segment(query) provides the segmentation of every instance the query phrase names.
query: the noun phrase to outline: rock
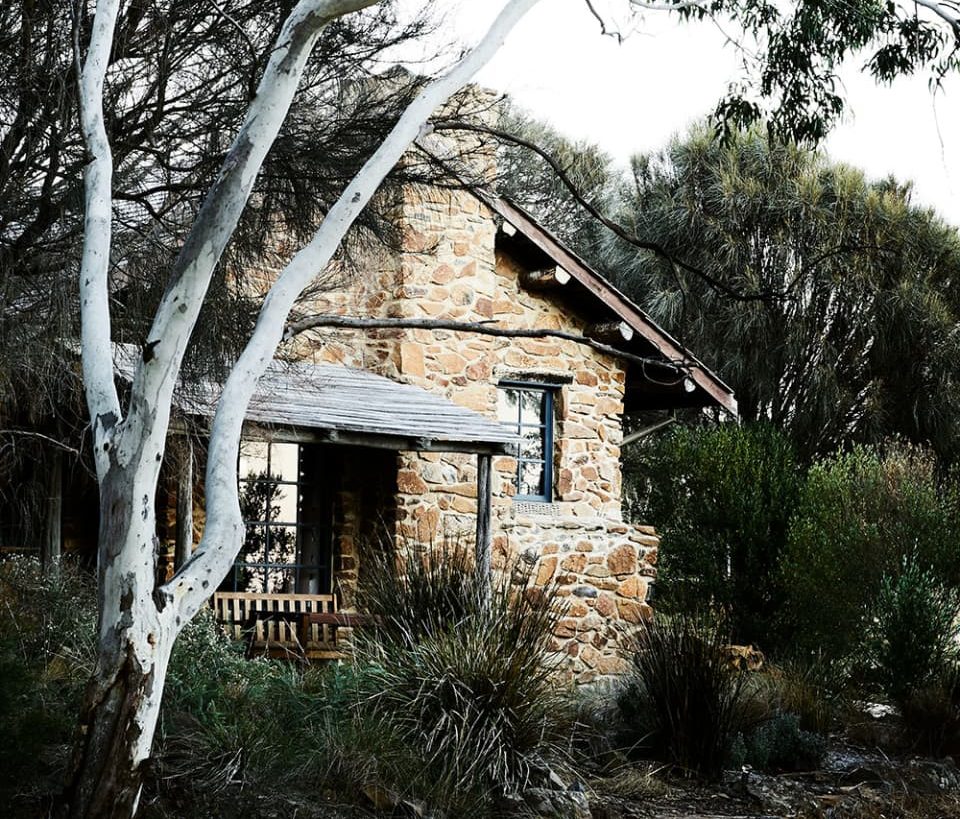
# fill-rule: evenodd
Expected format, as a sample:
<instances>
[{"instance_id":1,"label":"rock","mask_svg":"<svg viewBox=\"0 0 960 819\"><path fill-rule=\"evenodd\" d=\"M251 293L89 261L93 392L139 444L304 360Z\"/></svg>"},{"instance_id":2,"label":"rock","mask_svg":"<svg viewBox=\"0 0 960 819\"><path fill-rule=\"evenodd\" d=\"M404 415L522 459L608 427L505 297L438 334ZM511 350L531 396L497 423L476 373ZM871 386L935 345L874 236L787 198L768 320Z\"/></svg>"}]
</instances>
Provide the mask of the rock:
<instances>
[{"instance_id":1,"label":"rock","mask_svg":"<svg viewBox=\"0 0 960 819\"><path fill-rule=\"evenodd\" d=\"M535 816L553 819L591 819L591 814L587 797L582 791L564 790L556 790L544 788L530 788L523 792L523 799L527 807Z\"/></svg>"}]
</instances>

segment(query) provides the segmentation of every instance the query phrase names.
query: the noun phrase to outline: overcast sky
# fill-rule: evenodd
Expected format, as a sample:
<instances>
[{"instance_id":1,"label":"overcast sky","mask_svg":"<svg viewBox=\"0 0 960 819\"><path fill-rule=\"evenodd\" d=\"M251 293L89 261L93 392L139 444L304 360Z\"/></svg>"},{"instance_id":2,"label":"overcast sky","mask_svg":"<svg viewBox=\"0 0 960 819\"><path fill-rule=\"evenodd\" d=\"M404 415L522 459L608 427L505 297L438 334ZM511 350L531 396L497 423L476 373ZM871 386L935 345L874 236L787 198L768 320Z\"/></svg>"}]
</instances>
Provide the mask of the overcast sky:
<instances>
[{"instance_id":1,"label":"overcast sky","mask_svg":"<svg viewBox=\"0 0 960 819\"><path fill-rule=\"evenodd\" d=\"M543 0L516 28L501 51L477 78L482 84L503 91L571 137L591 139L624 163L632 152L656 150L698 118L710 111L742 69L739 53L711 23L684 24L668 13L648 12L642 27L622 44L601 35L583 0ZM900 80L892 87L878 87L853 64L843 75L850 112L825 145L832 157L861 167L872 177L894 176L915 182L915 202L933 207L954 224L960 226L960 78L953 78L935 99L928 90L926 76ZM501 0L452 0L448 32L466 44L474 43L503 4ZM622 0L603 0L610 7L623 6Z\"/></svg>"}]
</instances>

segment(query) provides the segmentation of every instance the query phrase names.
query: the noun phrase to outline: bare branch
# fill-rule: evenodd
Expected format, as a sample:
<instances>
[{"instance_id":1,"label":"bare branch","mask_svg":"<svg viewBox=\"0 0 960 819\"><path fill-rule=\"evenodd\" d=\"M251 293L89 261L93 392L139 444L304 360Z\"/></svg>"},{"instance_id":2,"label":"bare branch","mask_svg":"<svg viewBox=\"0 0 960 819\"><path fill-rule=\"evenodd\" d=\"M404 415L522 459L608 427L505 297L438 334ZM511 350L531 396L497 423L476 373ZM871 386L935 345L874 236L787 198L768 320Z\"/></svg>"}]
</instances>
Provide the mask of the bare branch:
<instances>
[{"instance_id":1,"label":"bare branch","mask_svg":"<svg viewBox=\"0 0 960 819\"><path fill-rule=\"evenodd\" d=\"M657 366L672 370L682 379L690 363L683 360L658 359L636 355L577 333L547 329L520 329L497 327L485 322L472 322L438 319L370 318L330 315L318 315L303 318L289 324L284 333L284 339L288 340L303 332L317 328L362 329L415 329L444 330L477 334L503 338L553 338L575 342L620 359L644 366Z\"/></svg>"}]
</instances>

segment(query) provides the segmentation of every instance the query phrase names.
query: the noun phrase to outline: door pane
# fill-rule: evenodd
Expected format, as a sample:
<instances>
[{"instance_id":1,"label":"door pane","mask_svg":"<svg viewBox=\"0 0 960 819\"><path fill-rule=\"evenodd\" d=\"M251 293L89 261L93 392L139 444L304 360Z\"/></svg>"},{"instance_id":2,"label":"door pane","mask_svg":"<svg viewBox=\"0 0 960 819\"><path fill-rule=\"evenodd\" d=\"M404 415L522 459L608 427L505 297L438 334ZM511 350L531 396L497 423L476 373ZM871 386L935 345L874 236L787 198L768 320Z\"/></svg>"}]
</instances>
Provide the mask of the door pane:
<instances>
[{"instance_id":1,"label":"door pane","mask_svg":"<svg viewBox=\"0 0 960 819\"><path fill-rule=\"evenodd\" d=\"M267 473L268 467L267 457L268 453L268 445L264 442L242 440L240 446L240 452L238 472L241 480L251 477L258 477Z\"/></svg>"}]
</instances>

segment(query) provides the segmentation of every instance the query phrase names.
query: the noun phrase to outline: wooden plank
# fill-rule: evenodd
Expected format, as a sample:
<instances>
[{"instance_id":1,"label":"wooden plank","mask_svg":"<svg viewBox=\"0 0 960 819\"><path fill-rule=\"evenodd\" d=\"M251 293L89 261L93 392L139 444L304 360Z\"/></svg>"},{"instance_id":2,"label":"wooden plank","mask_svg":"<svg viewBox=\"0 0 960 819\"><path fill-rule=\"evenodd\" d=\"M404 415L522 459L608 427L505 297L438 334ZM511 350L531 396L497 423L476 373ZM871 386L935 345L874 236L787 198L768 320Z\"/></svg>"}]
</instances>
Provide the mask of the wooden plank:
<instances>
[{"instance_id":1,"label":"wooden plank","mask_svg":"<svg viewBox=\"0 0 960 819\"><path fill-rule=\"evenodd\" d=\"M177 492L174 561L177 569L184 565L193 553L193 486L194 482L193 473L194 452L192 439L188 435L176 437L177 481Z\"/></svg>"},{"instance_id":2,"label":"wooden plank","mask_svg":"<svg viewBox=\"0 0 960 819\"><path fill-rule=\"evenodd\" d=\"M43 573L55 571L60 561L62 544L62 467L63 455L61 451L56 450L51 453L51 461L47 478L47 496L45 528L41 558Z\"/></svg>"},{"instance_id":3,"label":"wooden plank","mask_svg":"<svg viewBox=\"0 0 960 819\"><path fill-rule=\"evenodd\" d=\"M481 580L486 583L488 590L492 577L492 538L491 521L492 499L492 482L491 459L489 455L480 454L477 461L477 510L476 533L476 569Z\"/></svg>"}]
</instances>

